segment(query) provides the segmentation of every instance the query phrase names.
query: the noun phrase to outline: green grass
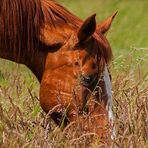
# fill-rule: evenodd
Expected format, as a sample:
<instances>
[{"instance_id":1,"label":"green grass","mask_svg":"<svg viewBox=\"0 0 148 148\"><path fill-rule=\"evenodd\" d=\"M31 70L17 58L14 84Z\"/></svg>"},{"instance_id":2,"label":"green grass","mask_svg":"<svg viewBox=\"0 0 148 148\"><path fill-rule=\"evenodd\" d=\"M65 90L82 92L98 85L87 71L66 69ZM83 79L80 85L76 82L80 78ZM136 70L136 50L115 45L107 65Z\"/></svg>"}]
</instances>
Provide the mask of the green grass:
<instances>
[{"instance_id":1,"label":"green grass","mask_svg":"<svg viewBox=\"0 0 148 148\"><path fill-rule=\"evenodd\" d=\"M111 15L114 11L118 10L119 12L110 30L107 35L107 37L112 47L114 55L114 59L111 65L111 69L113 80L113 85L114 113L116 118L115 123L116 123L117 137L114 143L112 141L112 147L115 143L120 147L127 147L144 148L148 147L148 123L147 119L148 115L148 51L148 8L147 10L148 0L73 0L57 0L75 14L83 19L92 14L97 12L97 20L98 22ZM37 80L27 68L4 60L0 60L0 147L8 147L12 148L19 147L51 147L55 148L68 147L86 147L89 139L89 135L77 136L75 131L68 129L61 131L49 120L52 126L49 129L49 134L47 134L48 128L47 123L48 119L40 107L38 99L39 84ZM96 140L91 147L96 148L98 147L99 141L96 136Z\"/></svg>"}]
</instances>

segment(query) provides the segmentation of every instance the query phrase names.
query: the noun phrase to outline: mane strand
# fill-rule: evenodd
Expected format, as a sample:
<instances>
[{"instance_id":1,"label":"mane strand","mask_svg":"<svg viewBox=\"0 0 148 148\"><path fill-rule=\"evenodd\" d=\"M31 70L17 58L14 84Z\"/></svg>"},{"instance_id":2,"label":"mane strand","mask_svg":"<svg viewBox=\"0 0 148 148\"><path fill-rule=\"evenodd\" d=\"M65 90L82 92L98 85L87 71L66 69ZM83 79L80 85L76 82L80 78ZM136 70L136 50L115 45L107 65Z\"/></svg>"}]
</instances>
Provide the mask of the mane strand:
<instances>
[{"instance_id":1,"label":"mane strand","mask_svg":"<svg viewBox=\"0 0 148 148\"><path fill-rule=\"evenodd\" d=\"M35 53L34 52L34 37L35 35L39 35L40 32L40 28L43 23L43 17L41 7L40 0L0 0L0 48L6 49L7 50L11 50L14 54L15 59L16 57L16 62L21 56L21 59L23 55L23 58L28 51L31 54Z\"/></svg>"}]
</instances>

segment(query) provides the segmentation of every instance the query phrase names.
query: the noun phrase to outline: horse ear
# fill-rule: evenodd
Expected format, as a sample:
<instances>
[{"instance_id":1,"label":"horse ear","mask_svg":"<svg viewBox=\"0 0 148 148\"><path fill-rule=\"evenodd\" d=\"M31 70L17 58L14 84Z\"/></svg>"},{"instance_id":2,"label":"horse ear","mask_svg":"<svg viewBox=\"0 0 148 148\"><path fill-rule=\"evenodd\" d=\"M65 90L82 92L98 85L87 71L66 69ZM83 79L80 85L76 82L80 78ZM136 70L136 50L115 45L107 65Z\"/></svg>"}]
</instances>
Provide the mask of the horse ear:
<instances>
[{"instance_id":1,"label":"horse ear","mask_svg":"<svg viewBox=\"0 0 148 148\"><path fill-rule=\"evenodd\" d=\"M79 30L77 36L78 34L78 38L80 42L84 42L85 41L92 36L96 29L96 22L95 18L96 14L93 14L93 15L87 18L82 25Z\"/></svg>"},{"instance_id":2,"label":"horse ear","mask_svg":"<svg viewBox=\"0 0 148 148\"><path fill-rule=\"evenodd\" d=\"M118 12L117 10L116 12L115 12L109 17L105 20L100 23L99 24L97 27L97 29L100 33L105 34L109 29L111 25L113 20Z\"/></svg>"}]
</instances>

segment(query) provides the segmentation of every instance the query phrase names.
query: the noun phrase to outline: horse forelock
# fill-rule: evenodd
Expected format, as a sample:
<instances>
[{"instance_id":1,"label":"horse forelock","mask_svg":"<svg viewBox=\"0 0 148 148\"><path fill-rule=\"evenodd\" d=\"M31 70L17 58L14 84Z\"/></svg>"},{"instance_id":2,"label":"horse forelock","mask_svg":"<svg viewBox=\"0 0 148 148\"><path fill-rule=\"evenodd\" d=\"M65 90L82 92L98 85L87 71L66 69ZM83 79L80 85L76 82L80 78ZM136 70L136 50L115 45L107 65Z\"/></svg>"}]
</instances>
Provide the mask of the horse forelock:
<instances>
[{"instance_id":1,"label":"horse forelock","mask_svg":"<svg viewBox=\"0 0 148 148\"><path fill-rule=\"evenodd\" d=\"M98 34L97 30L96 32L93 37L94 37L95 40L93 41L95 41L93 46L92 46L95 50L96 52L97 50L97 56L98 62L97 62L99 67L99 71L102 72L104 71L104 68L107 63L107 66L112 59L113 55L112 56L112 51L109 43L105 37L106 36L104 36L100 34Z\"/></svg>"},{"instance_id":2,"label":"horse forelock","mask_svg":"<svg viewBox=\"0 0 148 148\"><path fill-rule=\"evenodd\" d=\"M98 43L99 48L100 58L104 58L102 60L104 61L101 61L105 64L107 64L111 61L113 56L111 47L108 41L105 36L100 33L97 31L96 32L94 36Z\"/></svg>"}]
</instances>

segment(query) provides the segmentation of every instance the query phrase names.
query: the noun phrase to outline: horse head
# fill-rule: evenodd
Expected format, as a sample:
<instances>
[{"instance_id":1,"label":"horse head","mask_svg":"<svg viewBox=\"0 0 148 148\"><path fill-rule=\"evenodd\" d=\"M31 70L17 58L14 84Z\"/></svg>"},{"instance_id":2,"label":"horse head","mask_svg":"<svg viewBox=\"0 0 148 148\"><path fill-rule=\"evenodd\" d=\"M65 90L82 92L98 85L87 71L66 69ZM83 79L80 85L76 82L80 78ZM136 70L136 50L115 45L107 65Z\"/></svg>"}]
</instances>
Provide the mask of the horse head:
<instances>
[{"instance_id":1,"label":"horse head","mask_svg":"<svg viewBox=\"0 0 148 148\"><path fill-rule=\"evenodd\" d=\"M106 126L109 120L108 115L108 111L111 111L111 106L107 105L111 104L111 84L107 67L107 64L111 57L111 51L110 46L106 39L104 35L109 29L111 25L112 21L116 14L115 12L114 14L98 25L96 25L95 14L89 17L81 24L79 28L75 29L70 27L66 29L64 26L61 34L58 28L54 29L50 29L50 38L48 35L48 26L45 26L41 39L46 45L50 45L52 43L51 47L58 47L57 50L49 51L46 59L45 70L41 83L40 92L40 102L42 107L45 112L49 113L56 123L60 124L62 115L66 114L65 125L69 122L75 121L76 123L79 121L83 128L85 130L97 133L97 134L101 135L106 132ZM66 35L62 33L64 31Z\"/></svg>"}]
</instances>

